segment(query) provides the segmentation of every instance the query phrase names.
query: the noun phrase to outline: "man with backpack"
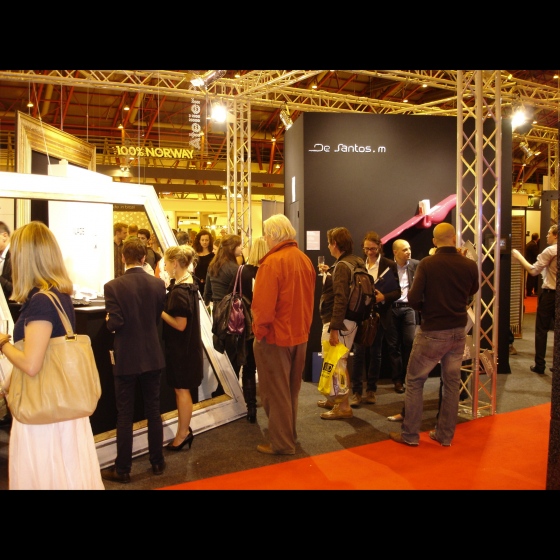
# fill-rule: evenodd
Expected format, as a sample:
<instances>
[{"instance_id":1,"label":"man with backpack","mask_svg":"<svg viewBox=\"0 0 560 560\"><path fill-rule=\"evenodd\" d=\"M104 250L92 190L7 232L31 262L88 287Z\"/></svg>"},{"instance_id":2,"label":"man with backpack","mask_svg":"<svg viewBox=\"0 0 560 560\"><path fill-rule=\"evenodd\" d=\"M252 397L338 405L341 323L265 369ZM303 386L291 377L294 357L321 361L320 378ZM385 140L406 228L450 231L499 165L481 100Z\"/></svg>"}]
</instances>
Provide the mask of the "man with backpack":
<instances>
[{"instance_id":1,"label":"man with backpack","mask_svg":"<svg viewBox=\"0 0 560 560\"><path fill-rule=\"evenodd\" d=\"M335 264L326 271L319 306L320 317L323 324L321 341L328 340L331 346L335 346L340 342L351 350L357 330L357 321L348 318L348 309L351 293L351 285L354 280L356 268L365 269L365 263L361 258L353 254L353 241L348 229L343 227L337 227L327 231L328 247L331 255L336 258ZM339 364L346 373L347 378L346 387L342 388L338 394L328 396L325 400L318 401L318 406L331 409L321 414L321 418L326 420L352 418L353 412L349 402L351 383L347 366L349 351L339 359Z\"/></svg>"}]
</instances>

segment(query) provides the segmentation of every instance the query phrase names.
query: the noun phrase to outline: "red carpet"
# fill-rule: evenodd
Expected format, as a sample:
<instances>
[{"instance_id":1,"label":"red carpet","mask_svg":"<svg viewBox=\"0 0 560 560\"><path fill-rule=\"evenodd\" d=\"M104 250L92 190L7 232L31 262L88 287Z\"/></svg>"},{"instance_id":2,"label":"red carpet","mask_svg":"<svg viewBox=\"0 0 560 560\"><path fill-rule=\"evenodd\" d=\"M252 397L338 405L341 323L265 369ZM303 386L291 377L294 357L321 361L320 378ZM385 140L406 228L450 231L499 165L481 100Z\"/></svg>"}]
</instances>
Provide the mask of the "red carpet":
<instances>
[{"instance_id":1,"label":"red carpet","mask_svg":"<svg viewBox=\"0 0 560 560\"><path fill-rule=\"evenodd\" d=\"M277 464L162 488L168 490L359 490L545 490L546 480L551 405L545 404L513 412L484 417L459 424L451 447L445 448L429 438L428 432L421 433L420 446L414 448L398 444L390 440Z\"/></svg>"},{"instance_id":2,"label":"red carpet","mask_svg":"<svg viewBox=\"0 0 560 560\"><path fill-rule=\"evenodd\" d=\"M536 311L538 299L537 297L526 297L528 298L524 298L524 313L535 313Z\"/></svg>"}]
</instances>

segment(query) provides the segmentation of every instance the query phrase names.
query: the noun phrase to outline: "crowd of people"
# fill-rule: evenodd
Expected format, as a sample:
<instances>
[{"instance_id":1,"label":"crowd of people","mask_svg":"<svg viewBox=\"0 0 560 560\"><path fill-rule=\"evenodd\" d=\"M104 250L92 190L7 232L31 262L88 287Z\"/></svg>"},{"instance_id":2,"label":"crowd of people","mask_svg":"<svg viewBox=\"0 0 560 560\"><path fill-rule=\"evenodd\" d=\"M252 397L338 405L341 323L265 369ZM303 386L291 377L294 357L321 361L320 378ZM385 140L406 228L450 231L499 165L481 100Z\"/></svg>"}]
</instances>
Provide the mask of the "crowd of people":
<instances>
[{"instance_id":1,"label":"crowd of people","mask_svg":"<svg viewBox=\"0 0 560 560\"><path fill-rule=\"evenodd\" d=\"M454 436L461 390L461 367L466 340L467 308L480 287L478 266L458 249L455 228L444 221L433 228L433 250L422 260L413 259L410 244L404 238L393 241L393 260L384 257L381 237L374 231L367 231L362 240L362 256L355 254L352 236L345 226L328 229L325 240L334 263L318 265L322 285L318 310L314 310L315 285L318 275L308 256L298 246L295 229L286 216L277 213L263 222L263 237L254 239L246 259L240 235L224 233L216 238L210 230L202 229L193 237L175 232L177 244L162 251L155 236L145 229L119 222L114 224L115 277L104 285L107 328L113 336L113 370L116 410L116 460L110 468L100 470L89 418L38 426L22 424L9 416L11 429L9 459L10 488L103 489L103 480L121 483L131 482L134 402L139 385L147 424L149 459L155 476L166 470L165 453L193 447L194 434L191 425L195 395L203 380L203 348L199 300L212 310L232 291L237 276L248 303L251 329L244 336L228 336L223 348L242 386L249 423L257 422L257 374L260 401L268 420L267 442L256 446L259 453L278 455L296 454L298 403L314 311L318 313L322 322L321 343L336 346L340 342L348 349L338 362L338 375L344 371L346 384L317 402L324 420L352 419L353 409L365 404L375 404L384 344L388 350L388 361L395 392L405 394L401 413L387 419L402 423L402 431L388 434L397 443L417 447L423 410L423 387L430 372L440 363L442 388L436 426L429 436L443 446L450 446ZM0 334L0 348L8 360L32 376L39 372L49 339L65 333L57 312L43 297L32 298L42 288L57 294L75 328L75 315L71 300L72 286L56 238L45 224L35 221L17 229L11 237L8 227L0 221L0 278L6 298L23 304L12 334ZM547 333L553 327L556 278L557 225L550 227L547 236L548 247L530 262L516 250L511 252L531 276L543 275L543 284L537 310L534 372L544 374ZM371 347L354 343L359 323L346 317L354 266L365 267L376 283L374 308L381 318ZM174 390L177 408L177 429L174 439L164 447L159 388L164 370L166 383ZM354 355L353 374L348 366L350 350ZM24 340L23 351L13 346L12 341ZM224 393L220 382L212 397ZM342 260L352 266L337 266Z\"/></svg>"}]
</instances>

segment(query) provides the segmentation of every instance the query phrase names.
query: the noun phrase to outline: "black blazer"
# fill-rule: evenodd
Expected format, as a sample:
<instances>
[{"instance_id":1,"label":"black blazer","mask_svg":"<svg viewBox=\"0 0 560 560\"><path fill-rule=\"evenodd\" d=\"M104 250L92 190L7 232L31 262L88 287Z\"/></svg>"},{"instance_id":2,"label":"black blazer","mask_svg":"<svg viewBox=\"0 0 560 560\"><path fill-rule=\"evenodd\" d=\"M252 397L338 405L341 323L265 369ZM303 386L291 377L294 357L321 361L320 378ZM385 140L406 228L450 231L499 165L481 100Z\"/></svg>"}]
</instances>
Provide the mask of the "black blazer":
<instances>
[{"instance_id":1,"label":"black blazer","mask_svg":"<svg viewBox=\"0 0 560 560\"><path fill-rule=\"evenodd\" d=\"M393 302L400 298L401 294L401 290L400 289L386 293L384 302L377 305L377 311L380 317L380 321L383 327L387 328L387 313ZM391 260L383 256L379 256L380 259L378 271L378 275L379 277L388 267L395 276L398 284L398 271L396 262ZM389 275L391 272L387 272Z\"/></svg>"},{"instance_id":2,"label":"black blazer","mask_svg":"<svg viewBox=\"0 0 560 560\"><path fill-rule=\"evenodd\" d=\"M417 268L420 261L416 259L409 259L407 267L407 271L409 286L409 291L411 289L415 273ZM416 324L419 325L421 321L419 312L415 309L415 316Z\"/></svg>"},{"instance_id":3,"label":"black blazer","mask_svg":"<svg viewBox=\"0 0 560 560\"><path fill-rule=\"evenodd\" d=\"M114 350L115 364L113 369L114 375L132 375L165 368L165 358L159 338L158 329L166 297L166 288L163 280L147 273L140 267L128 269L123 275L106 283L104 287L105 305L109 318L106 324L108 329L115 332L114 339Z\"/></svg>"},{"instance_id":4,"label":"black blazer","mask_svg":"<svg viewBox=\"0 0 560 560\"><path fill-rule=\"evenodd\" d=\"M6 255L2 272L0 276L0 284L7 300L11 297L13 288L12 283L12 272L11 253L9 249L6 254Z\"/></svg>"}]
</instances>

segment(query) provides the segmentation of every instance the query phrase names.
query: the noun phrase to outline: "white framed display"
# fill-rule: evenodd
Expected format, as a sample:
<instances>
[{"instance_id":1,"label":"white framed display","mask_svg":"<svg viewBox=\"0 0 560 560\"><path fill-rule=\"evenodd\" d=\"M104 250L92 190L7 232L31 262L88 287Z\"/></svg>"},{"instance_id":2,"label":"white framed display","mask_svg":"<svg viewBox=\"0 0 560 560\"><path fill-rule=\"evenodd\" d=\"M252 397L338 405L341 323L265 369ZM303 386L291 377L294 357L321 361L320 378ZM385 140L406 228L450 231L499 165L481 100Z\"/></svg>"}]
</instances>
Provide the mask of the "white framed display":
<instances>
[{"instance_id":1,"label":"white framed display","mask_svg":"<svg viewBox=\"0 0 560 560\"><path fill-rule=\"evenodd\" d=\"M170 246L175 245L176 241L153 186L149 185L127 184L107 182L107 177L99 174L99 182L95 181L96 173L90 171L91 179L20 173L0 172L1 197L12 198L22 201L37 199L52 201L82 203L106 205L121 204L131 204L143 206L163 250ZM238 380L227 356L214 350L212 342L211 320L201 300L201 315L202 337L206 355L205 376L214 372L222 384L226 394L213 398L207 398L195 404L191 426L195 432L205 431L247 415L246 406ZM112 431L95 436L101 467L113 464L116 453L116 434ZM147 452L147 432L145 424L141 422L134 432L133 457ZM168 441L174 438L177 426L177 410L164 414L164 440ZM11 319L11 314L4 298L0 302L0 311ZM64 211L64 206L57 205L57 220ZM88 242L98 241L87 229ZM103 248L112 258L113 245ZM210 379L203 386L215 386ZM74 217L70 222L76 229Z\"/></svg>"}]
</instances>

